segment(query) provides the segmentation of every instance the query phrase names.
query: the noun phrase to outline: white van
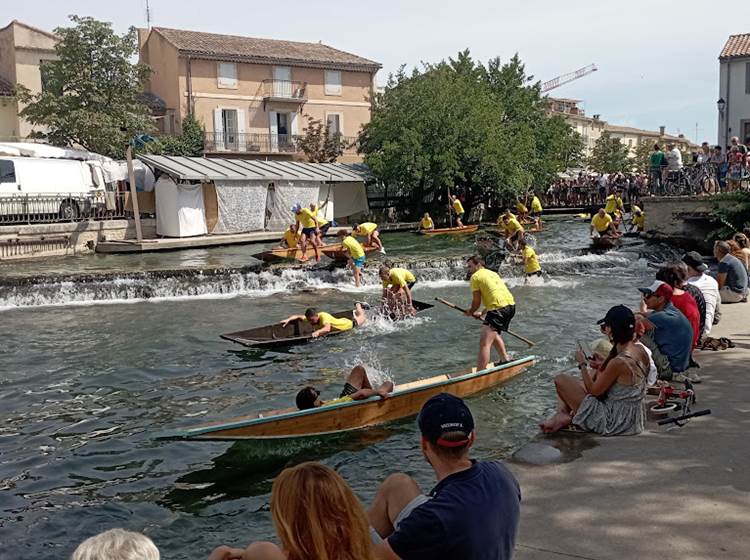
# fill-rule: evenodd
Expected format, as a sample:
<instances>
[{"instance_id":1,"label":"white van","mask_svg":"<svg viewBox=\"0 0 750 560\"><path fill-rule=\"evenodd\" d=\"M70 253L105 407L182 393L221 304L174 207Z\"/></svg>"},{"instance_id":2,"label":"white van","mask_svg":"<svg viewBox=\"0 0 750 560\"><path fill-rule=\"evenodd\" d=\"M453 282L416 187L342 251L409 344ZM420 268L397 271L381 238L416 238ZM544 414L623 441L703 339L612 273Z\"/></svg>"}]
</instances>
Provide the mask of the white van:
<instances>
[{"instance_id":1,"label":"white van","mask_svg":"<svg viewBox=\"0 0 750 560\"><path fill-rule=\"evenodd\" d=\"M0 156L0 215L56 214L63 219L73 219L89 214L92 209L103 206L105 199L105 181L100 163L68 159L61 159L26 157L10 157Z\"/></svg>"}]
</instances>

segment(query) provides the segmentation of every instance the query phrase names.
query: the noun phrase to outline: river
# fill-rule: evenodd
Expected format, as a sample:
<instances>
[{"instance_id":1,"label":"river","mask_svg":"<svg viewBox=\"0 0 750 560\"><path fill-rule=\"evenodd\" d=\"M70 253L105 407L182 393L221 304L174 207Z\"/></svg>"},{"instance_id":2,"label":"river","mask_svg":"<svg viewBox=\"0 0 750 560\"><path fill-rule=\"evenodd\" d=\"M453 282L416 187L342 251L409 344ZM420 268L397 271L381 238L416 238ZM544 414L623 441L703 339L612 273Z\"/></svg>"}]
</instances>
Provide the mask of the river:
<instances>
[{"instance_id":1,"label":"river","mask_svg":"<svg viewBox=\"0 0 750 560\"><path fill-rule=\"evenodd\" d=\"M291 268L260 271L252 255L260 246L236 246L148 255L90 256L0 265L0 331L2 335L0 387L0 524L3 536L0 558L65 559L82 539L114 526L143 531L154 539L165 559L205 558L217 544L246 545L250 540L274 537L268 505L271 481L285 465L316 458L337 469L366 503L384 476L399 469L411 473L427 489L434 483L432 472L420 455L418 433L412 420L360 433L307 442L275 445L158 441L152 435L165 430L291 404L296 391L304 385L318 386L328 398L337 395L347 370L359 361L399 382L467 369L475 363L479 324L442 305L403 323L375 321L351 333L278 352L252 351L219 339L218 334L274 321L312 305L325 310L346 310L354 299L378 300L380 289L372 266L363 289L356 291L347 272L323 270L307 273ZM638 302L637 286L653 277L647 261L662 261L669 252L666 248L629 239L621 249L601 254L588 252L587 222L570 218L551 218L546 231L537 235L539 257L550 281L525 285L517 267L500 269L518 301L513 329L539 343L532 351L511 339L508 344L513 356L538 355L538 364L496 390L469 401L478 423L475 457L504 458L538 432L536 424L555 406L552 373L567 365L577 337L589 341L597 335L596 322L611 304ZM472 239L424 238L407 233L384 234L389 260L408 263L420 279L413 296L426 302L440 296L466 306L470 299L462 258L472 253Z\"/></svg>"}]
</instances>

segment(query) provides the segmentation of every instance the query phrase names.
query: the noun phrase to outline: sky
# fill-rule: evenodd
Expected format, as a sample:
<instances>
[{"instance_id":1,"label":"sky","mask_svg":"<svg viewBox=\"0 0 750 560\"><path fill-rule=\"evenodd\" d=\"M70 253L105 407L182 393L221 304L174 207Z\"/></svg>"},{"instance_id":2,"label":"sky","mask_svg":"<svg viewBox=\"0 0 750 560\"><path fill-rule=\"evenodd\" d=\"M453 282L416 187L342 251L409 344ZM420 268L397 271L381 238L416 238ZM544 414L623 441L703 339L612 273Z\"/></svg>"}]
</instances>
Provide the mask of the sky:
<instances>
[{"instance_id":1,"label":"sky","mask_svg":"<svg viewBox=\"0 0 750 560\"><path fill-rule=\"evenodd\" d=\"M684 133L691 141L717 141L718 55L730 34L750 33L750 1L734 2L729 10L719 10L718 5L704 0L668 0L658 3L646 0L530 0L509 2L505 0L465 0L461 1L385 0L366 2L331 0L277 0L270 2L239 0L150 0L152 25L209 32L324 43L382 63L377 82L384 85L389 74L404 64L409 68L445 59L467 48L479 62L498 56L504 61L518 53L528 73L543 82L595 62L599 71L553 91L549 95L582 100L587 115L598 114L609 123L655 130L664 125L671 134ZM67 24L68 14L87 15L112 23L117 32L146 24L145 0L0 0L4 18L1 27L13 18L48 31Z\"/></svg>"}]
</instances>

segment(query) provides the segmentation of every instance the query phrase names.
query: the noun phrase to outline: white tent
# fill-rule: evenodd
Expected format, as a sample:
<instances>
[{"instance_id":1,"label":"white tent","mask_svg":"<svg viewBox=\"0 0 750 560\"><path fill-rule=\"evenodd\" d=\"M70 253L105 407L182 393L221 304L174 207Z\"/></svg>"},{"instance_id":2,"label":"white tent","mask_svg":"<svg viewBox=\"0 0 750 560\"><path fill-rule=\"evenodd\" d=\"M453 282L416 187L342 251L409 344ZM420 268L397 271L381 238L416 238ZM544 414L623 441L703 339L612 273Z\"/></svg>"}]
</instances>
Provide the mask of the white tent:
<instances>
[{"instance_id":1,"label":"white tent","mask_svg":"<svg viewBox=\"0 0 750 560\"><path fill-rule=\"evenodd\" d=\"M208 234L203 191L201 184L179 184L167 176L161 176L155 185L157 234L169 237L187 237Z\"/></svg>"}]
</instances>

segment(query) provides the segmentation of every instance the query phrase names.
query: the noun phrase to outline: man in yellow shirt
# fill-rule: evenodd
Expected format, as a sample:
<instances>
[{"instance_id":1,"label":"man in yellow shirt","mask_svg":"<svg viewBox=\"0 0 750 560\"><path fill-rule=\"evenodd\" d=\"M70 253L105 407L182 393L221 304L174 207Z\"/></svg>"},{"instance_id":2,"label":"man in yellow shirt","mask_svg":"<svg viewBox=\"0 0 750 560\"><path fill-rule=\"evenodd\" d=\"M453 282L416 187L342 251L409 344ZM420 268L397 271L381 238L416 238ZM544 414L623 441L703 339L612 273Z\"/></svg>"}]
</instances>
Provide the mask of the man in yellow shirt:
<instances>
[{"instance_id":1,"label":"man in yellow shirt","mask_svg":"<svg viewBox=\"0 0 750 560\"><path fill-rule=\"evenodd\" d=\"M452 212L456 214L456 227L464 227L462 220L465 212L460 199L455 195L450 195L450 200L449 213Z\"/></svg>"},{"instance_id":2,"label":"man in yellow shirt","mask_svg":"<svg viewBox=\"0 0 750 560\"><path fill-rule=\"evenodd\" d=\"M378 225L372 222L366 222L359 224L354 223L352 235L360 237L366 237L366 245L375 245L378 249L380 253L385 254L386 252L379 236Z\"/></svg>"},{"instance_id":3,"label":"man in yellow shirt","mask_svg":"<svg viewBox=\"0 0 750 560\"><path fill-rule=\"evenodd\" d=\"M313 387L308 386L298 392L295 400L298 410L305 410L319 407L325 405L329 405L358 400L364 400L373 396L378 396L382 399L386 399L394 389L394 385L392 381L386 381L376 388L373 388L365 369L362 365L357 365L351 371L348 376L343 389L338 398L326 401L320 400L320 391Z\"/></svg>"},{"instance_id":4,"label":"man in yellow shirt","mask_svg":"<svg viewBox=\"0 0 750 560\"><path fill-rule=\"evenodd\" d=\"M542 276L542 270L538 260L538 257L534 249L526 243L525 239L521 239L519 242L519 249L522 253L523 261L526 277L526 283L531 276Z\"/></svg>"},{"instance_id":5,"label":"man in yellow shirt","mask_svg":"<svg viewBox=\"0 0 750 560\"><path fill-rule=\"evenodd\" d=\"M541 230L542 226L541 217L543 212L543 208L540 200L536 194L532 192L531 213L532 219L533 217L535 221L535 225L536 229Z\"/></svg>"},{"instance_id":6,"label":"man in yellow shirt","mask_svg":"<svg viewBox=\"0 0 750 560\"><path fill-rule=\"evenodd\" d=\"M632 227L631 231L643 232L645 227L645 214L639 209L634 211L631 219Z\"/></svg>"},{"instance_id":7,"label":"man in yellow shirt","mask_svg":"<svg viewBox=\"0 0 750 560\"><path fill-rule=\"evenodd\" d=\"M434 229L434 223L429 214L430 213L425 213L420 223L419 228L420 231L429 231Z\"/></svg>"},{"instance_id":8,"label":"man in yellow shirt","mask_svg":"<svg viewBox=\"0 0 750 560\"><path fill-rule=\"evenodd\" d=\"M280 247L284 247L284 243L290 249L299 248L300 237L300 233L298 232L296 223L290 225L284 233L279 245Z\"/></svg>"},{"instance_id":9,"label":"man in yellow shirt","mask_svg":"<svg viewBox=\"0 0 750 560\"><path fill-rule=\"evenodd\" d=\"M610 235L614 237L618 237L620 233L616 230L612 216L606 213L604 208L600 208L591 220L590 231L592 237Z\"/></svg>"},{"instance_id":10,"label":"man in yellow shirt","mask_svg":"<svg viewBox=\"0 0 750 560\"><path fill-rule=\"evenodd\" d=\"M327 233L331 226L331 224L324 216L325 208L329 202L327 200L321 204L310 203L310 210L315 214L318 224L318 229L317 238L319 245L323 246L323 236Z\"/></svg>"},{"instance_id":11,"label":"man in yellow shirt","mask_svg":"<svg viewBox=\"0 0 750 560\"><path fill-rule=\"evenodd\" d=\"M525 201L521 201L520 197L517 197L515 207L518 213L519 222L527 219L528 215L528 209L524 202Z\"/></svg>"},{"instance_id":12,"label":"man in yellow shirt","mask_svg":"<svg viewBox=\"0 0 750 560\"><path fill-rule=\"evenodd\" d=\"M507 331L510 323L515 314L515 302L513 296L497 273L484 268L484 261L478 256L472 256L467 261L467 267L470 278L470 288L472 292L472 303L470 308L465 311L465 315L479 318L483 315L479 311L480 306L484 305L484 319L480 334L480 343L477 361L477 371L485 369L490 360L491 349L494 346L504 363L510 360L501 335L502 331Z\"/></svg>"},{"instance_id":13,"label":"man in yellow shirt","mask_svg":"<svg viewBox=\"0 0 750 560\"><path fill-rule=\"evenodd\" d=\"M379 276L382 282L383 290L382 294L383 306L389 313L396 313L396 317L404 317L407 313L412 316L415 312L412 301L412 289L416 282L416 278L413 273L403 268L392 268L384 265L379 268Z\"/></svg>"},{"instance_id":14,"label":"man in yellow shirt","mask_svg":"<svg viewBox=\"0 0 750 560\"><path fill-rule=\"evenodd\" d=\"M605 211L608 214L614 219L615 217L615 211L618 210L624 214L624 204L618 189L614 189L613 193L606 198Z\"/></svg>"},{"instance_id":15,"label":"man in yellow shirt","mask_svg":"<svg viewBox=\"0 0 750 560\"><path fill-rule=\"evenodd\" d=\"M280 322L285 327L289 322L296 321L309 322L315 330L311 333L313 338L324 336L330 332L351 330L355 325L360 326L365 323L366 317L361 303L357 302L353 313L353 320L345 317L335 317L327 312L319 311L314 308L308 308L303 315L293 315Z\"/></svg>"},{"instance_id":16,"label":"man in yellow shirt","mask_svg":"<svg viewBox=\"0 0 750 560\"><path fill-rule=\"evenodd\" d=\"M352 269L356 287L360 287L361 271L364 267L366 259L366 255L363 246L352 236L353 232L348 232L345 230L339 230L338 235L342 240L342 247L348 258L348 266Z\"/></svg>"},{"instance_id":17,"label":"man in yellow shirt","mask_svg":"<svg viewBox=\"0 0 750 560\"><path fill-rule=\"evenodd\" d=\"M301 239L300 246L302 253L301 261L307 260L306 252L308 240L312 243L314 249L316 261L320 261L318 237L319 227L316 215L313 211L297 202L292 208L295 218L298 231L301 231Z\"/></svg>"},{"instance_id":18,"label":"man in yellow shirt","mask_svg":"<svg viewBox=\"0 0 750 560\"><path fill-rule=\"evenodd\" d=\"M506 238L506 244L510 250L516 251L518 248L518 243L521 238L523 238L525 231L523 227L520 223L510 212L506 212L503 216L503 226L505 230Z\"/></svg>"}]
</instances>

